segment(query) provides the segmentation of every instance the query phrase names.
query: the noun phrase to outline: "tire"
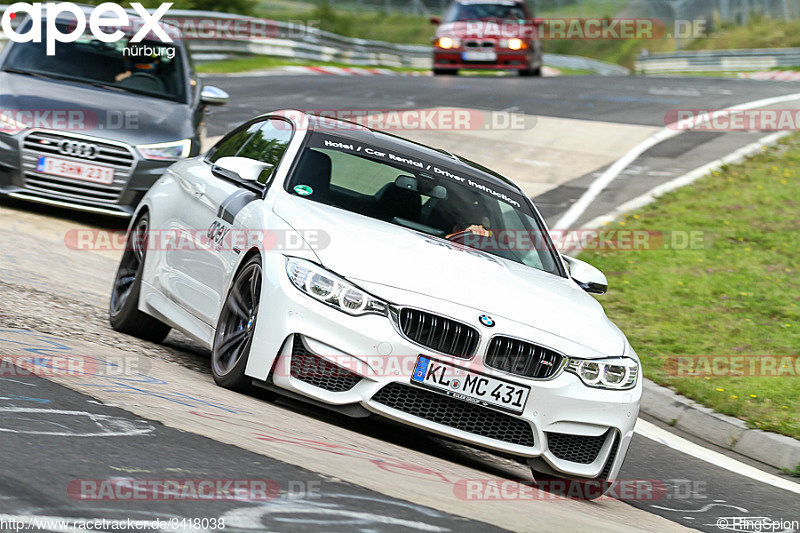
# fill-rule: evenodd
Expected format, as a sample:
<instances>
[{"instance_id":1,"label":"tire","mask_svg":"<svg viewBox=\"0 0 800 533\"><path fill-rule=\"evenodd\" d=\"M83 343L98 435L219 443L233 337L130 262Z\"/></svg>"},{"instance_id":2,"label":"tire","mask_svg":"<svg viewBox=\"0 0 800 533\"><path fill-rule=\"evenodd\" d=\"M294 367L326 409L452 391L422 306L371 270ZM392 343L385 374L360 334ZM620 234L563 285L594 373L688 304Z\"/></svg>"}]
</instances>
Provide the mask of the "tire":
<instances>
[{"instance_id":1,"label":"tire","mask_svg":"<svg viewBox=\"0 0 800 533\"><path fill-rule=\"evenodd\" d=\"M218 321L213 345L211 366L214 380L220 386L242 392L253 392L252 379L244 374L251 347L259 308L262 279L262 268L260 256L255 255L244 263L235 276L227 295Z\"/></svg>"},{"instance_id":2,"label":"tire","mask_svg":"<svg viewBox=\"0 0 800 533\"><path fill-rule=\"evenodd\" d=\"M542 70L541 66L539 67L533 67L525 69L519 71L519 75L522 77L542 77Z\"/></svg>"},{"instance_id":3,"label":"tire","mask_svg":"<svg viewBox=\"0 0 800 533\"><path fill-rule=\"evenodd\" d=\"M149 228L149 218L146 212L137 218L129 234L125 249L115 276L109 308L109 323L114 330L156 343L162 342L166 337L171 329L168 325L138 309L138 305L141 288L143 267L146 255L147 235Z\"/></svg>"},{"instance_id":4,"label":"tire","mask_svg":"<svg viewBox=\"0 0 800 533\"><path fill-rule=\"evenodd\" d=\"M450 69L434 68L433 71L434 76L446 76L448 75L453 76L457 76L459 71L458 69Z\"/></svg>"},{"instance_id":5,"label":"tire","mask_svg":"<svg viewBox=\"0 0 800 533\"><path fill-rule=\"evenodd\" d=\"M594 500L601 497L609 491L613 484L605 479L568 478L555 476L547 473L543 473L531 468L531 471L537 486L542 489L556 495L579 500Z\"/></svg>"}]
</instances>

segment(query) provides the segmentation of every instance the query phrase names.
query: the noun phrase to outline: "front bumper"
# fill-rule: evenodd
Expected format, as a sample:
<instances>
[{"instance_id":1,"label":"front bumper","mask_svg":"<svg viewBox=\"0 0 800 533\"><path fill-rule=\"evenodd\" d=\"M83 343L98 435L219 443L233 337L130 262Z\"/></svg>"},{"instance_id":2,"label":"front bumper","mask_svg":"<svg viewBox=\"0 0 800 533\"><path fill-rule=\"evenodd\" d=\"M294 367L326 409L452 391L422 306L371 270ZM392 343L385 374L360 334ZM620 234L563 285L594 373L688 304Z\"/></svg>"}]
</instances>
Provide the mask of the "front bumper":
<instances>
[{"instance_id":1,"label":"front bumper","mask_svg":"<svg viewBox=\"0 0 800 533\"><path fill-rule=\"evenodd\" d=\"M47 130L26 130L14 135L0 134L0 194L24 200L89 212L130 218L143 195L161 176L163 171L175 161L143 160L132 146L116 141L90 136ZM85 164L93 164L114 168L113 183L104 184L47 174L38 171L36 167L39 158L49 156ZM56 143L62 140L67 140L100 146L101 155L92 159L70 156L59 152Z\"/></svg>"},{"instance_id":2,"label":"front bumper","mask_svg":"<svg viewBox=\"0 0 800 533\"><path fill-rule=\"evenodd\" d=\"M482 364L491 337L483 330L474 356L468 360L441 354L417 344L402 335L390 318L376 315L353 317L319 302L299 291L288 280L281 254L266 253L264 268L265 290L261 301L270 304L260 315L246 373L256 379L327 404L338 406L358 405L369 411L396 421L473 445L523 458L533 465L543 461L552 470L563 475L585 478L614 478L632 436L641 398L641 379L633 390L612 391L586 387L576 375L562 371L547 380L535 380L495 370ZM411 385L410 379L419 354L463 367L466 361L471 370L532 387L524 412L515 415L471 404ZM443 301L436 304L428 297L406 292L406 301L389 298L397 304L426 309L468 324L476 324L479 311ZM543 339L540 332L520 323L503 320L491 333L500 333L552 346L552 338ZM363 288L380 297L385 296L375 287L356 281ZM315 361L308 367L309 357Z\"/></svg>"},{"instance_id":3,"label":"front bumper","mask_svg":"<svg viewBox=\"0 0 800 533\"><path fill-rule=\"evenodd\" d=\"M433 55L433 68L438 69L500 70L523 70L530 69L533 65L533 52L529 51L497 51L497 55L495 61L465 61L462 59L465 49L447 50L435 49Z\"/></svg>"}]
</instances>

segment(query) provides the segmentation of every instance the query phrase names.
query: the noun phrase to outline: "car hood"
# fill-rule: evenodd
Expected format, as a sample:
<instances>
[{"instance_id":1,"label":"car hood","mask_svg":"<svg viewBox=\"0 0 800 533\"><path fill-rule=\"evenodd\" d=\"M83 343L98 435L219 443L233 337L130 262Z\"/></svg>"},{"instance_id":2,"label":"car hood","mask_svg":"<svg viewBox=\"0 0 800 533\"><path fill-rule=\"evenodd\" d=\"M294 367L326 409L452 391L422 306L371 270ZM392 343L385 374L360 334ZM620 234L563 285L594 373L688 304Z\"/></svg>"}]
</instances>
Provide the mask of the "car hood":
<instances>
[{"instance_id":1,"label":"car hood","mask_svg":"<svg viewBox=\"0 0 800 533\"><path fill-rule=\"evenodd\" d=\"M275 205L275 212L297 231L307 235L307 230L321 230L329 235L318 240L326 245L314 249L323 266L356 283L362 281L408 291L470 307L481 313L487 313L496 319L502 317L548 332L609 356L622 355L624 348L624 336L608 319L599 303L570 280L472 249L465 248L412 230L297 197L285 195Z\"/></svg>"},{"instance_id":2,"label":"car hood","mask_svg":"<svg viewBox=\"0 0 800 533\"><path fill-rule=\"evenodd\" d=\"M57 80L51 80L0 71L0 109L7 111L25 111L33 113L33 127L57 130L68 129L74 133L89 135L135 144L164 142L193 137L191 113L188 105L166 100ZM69 111L78 112L80 119L77 127L66 125ZM61 113L53 114L53 110Z\"/></svg>"},{"instance_id":3,"label":"car hood","mask_svg":"<svg viewBox=\"0 0 800 533\"><path fill-rule=\"evenodd\" d=\"M509 21L457 21L459 22L446 23L442 24L437 28L436 37L441 37L445 36L463 39L490 39L511 38L515 37L522 38L530 38L535 27L532 23L520 23Z\"/></svg>"}]
</instances>

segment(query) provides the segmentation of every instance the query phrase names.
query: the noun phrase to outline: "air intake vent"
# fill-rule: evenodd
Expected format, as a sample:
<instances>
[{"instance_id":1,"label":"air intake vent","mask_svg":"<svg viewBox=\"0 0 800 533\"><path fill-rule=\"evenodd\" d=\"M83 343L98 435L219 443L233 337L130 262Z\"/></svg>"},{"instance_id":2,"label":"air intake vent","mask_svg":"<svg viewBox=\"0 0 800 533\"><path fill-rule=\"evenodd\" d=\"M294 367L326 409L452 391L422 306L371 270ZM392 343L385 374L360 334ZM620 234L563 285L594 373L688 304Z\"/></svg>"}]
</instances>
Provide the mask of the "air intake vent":
<instances>
[{"instance_id":1,"label":"air intake vent","mask_svg":"<svg viewBox=\"0 0 800 533\"><path fill-rule=\"evenodd\" d=\"M403 385L399 383L390 383L372 397L372 401L423 419L488 438L526 447L534 447L534 439L531 426L523 420L483 407L415 387Z\"/></svg>"},{"instance_id":2,"label":"air intake vent","mask_svg":"<svg viewBox=\"0 0 800 533\"><path fill-rule=\"evenodd\" d=\"M290 375L294 378L331 392L344 392L350 390L361 380L361 376L326 360L309 351L305 346L300 335L294 335L293 342Z\"/></svg>"},{"instance_id":3,"label":"air intake vent","mask_svg":"<svg viewBox=\"0 0 800 533\"><path fill-rule=\"evenodd\" d=\"M567 461L582 464L589 464L595 461L599 452L606 440L607 433L597 436L585 436L561 433L556 433L548 432L546 434L548 441L548 448L557 458Z\"/></svg>"}]
</instances>

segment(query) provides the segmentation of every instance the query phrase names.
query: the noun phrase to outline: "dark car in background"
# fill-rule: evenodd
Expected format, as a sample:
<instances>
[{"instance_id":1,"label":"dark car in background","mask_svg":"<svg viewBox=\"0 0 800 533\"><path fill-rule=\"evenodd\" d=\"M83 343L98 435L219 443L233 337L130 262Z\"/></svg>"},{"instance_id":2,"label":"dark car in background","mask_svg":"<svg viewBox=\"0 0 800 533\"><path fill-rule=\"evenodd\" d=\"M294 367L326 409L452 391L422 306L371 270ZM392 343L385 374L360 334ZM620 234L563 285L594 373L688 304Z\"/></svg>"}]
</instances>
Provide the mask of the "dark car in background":
<instances>
[{"instance_id":1,"label":"dark car in background","mask_svg":"<svg viewBox=\"0 0 800 533\"><path fill-rule=\"evenodd\" d=\"M203 87L194 74L189 55L176 28L170 27L174 42L162 42L149 34L139 43L129 42L136 32L137 18L130 15L130 25L117 42L102 42L88 32L73 42L58 42L53 55L47 55L45 42L11 42L0 52L0 194L21 199L109 215L129 216L143 195L173 161L200 153L205 106L226 103L229 95L213 87ZM75 23L71 14L56 20L56 26L65 34ZM30 17L19 24L23 34L35 22ZM46 23L42 20L42 35L46 33Z\"/></svg>"},{"instance_id":2,"label":"dark car in background","mask_svg":"<svg viewBox=\"0 0 800 533\"><path fill-rule=\"evenodd\" d=\"M435 75L457 74L460 69L501 70L517 71L524 76L541 76L543 63L541 44L537 36L537 25L523 0L456 0L448 8L443 18L432 17L431 22L438 25L434 41L433 60L433 71Z\"/></svg>"}]
</instances>

